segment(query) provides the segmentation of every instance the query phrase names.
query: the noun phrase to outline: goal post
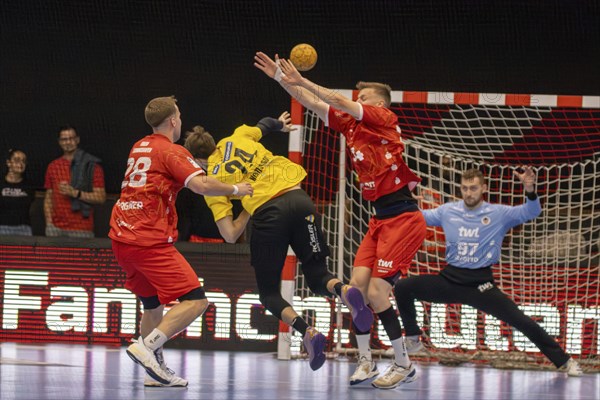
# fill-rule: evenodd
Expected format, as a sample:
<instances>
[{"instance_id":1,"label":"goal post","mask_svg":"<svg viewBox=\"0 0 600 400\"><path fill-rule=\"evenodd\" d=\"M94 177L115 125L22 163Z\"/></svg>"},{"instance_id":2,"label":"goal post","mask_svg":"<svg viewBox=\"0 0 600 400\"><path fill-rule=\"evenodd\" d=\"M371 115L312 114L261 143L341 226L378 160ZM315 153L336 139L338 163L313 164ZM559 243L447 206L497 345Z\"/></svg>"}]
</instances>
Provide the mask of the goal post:
<instances>
[{"instance_id":1,"label":"goal post","mask_svg":"<svg viewBox=\"0 0 600 400\"><path fill-rule=\"evenodd\" d=\"M534 220L516 227L508 233L503 244L500 264L494 267L495 278L500 288L589 370L600 370L600 160L600 96L584 96L421 92L393 91L391 108L398 116L405 146L405 162L424 179L418 190L422 197L421 208L430 208L461 197L458 182L462 170L478 167L486 174L489 189L487 201L516 206L524 201L523 188L513 176L513 170L530 164L537 174L537 191L543 206L543 213ZM351 170L344 147L343 136L326 128L314 113L301 109L296 102L291 118L301 118L301 162L309 174L304 186L322 215L322 227L332 251L328 263L329 271L347 282L350 278L353 257L367 228L370 215L369 205L361 198L355 173ZM456 363L471 361L489 363L498 367L549 368L549 364L526 337L506 325L467 306L416 303L428 350L415 358ZM298 270L295 277L295 306L328 337L331 352L352 354L356 351L348 312L341 304L312 295ZM439 229L428 228L428 235L408 274L436 274L444 265L444 236ZM384 354L390 342L378 321L371 341L375 353ZM300 340L292 334L291 357L301 352ZM343 94L356 98L357 91L343 90Z\"/></svg>"}]
</instances>

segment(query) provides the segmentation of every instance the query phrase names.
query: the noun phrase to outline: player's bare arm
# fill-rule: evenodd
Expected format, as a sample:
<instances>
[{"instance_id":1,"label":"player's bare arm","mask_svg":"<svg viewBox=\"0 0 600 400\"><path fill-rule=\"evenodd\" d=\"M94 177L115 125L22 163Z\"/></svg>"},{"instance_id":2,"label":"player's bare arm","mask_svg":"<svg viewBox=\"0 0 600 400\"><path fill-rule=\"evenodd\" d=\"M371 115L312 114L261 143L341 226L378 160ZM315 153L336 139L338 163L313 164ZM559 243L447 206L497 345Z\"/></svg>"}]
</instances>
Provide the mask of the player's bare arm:
<instances>
[{"instance_id":1,"label":"player's bare arm","mask_svg":"<svg viewBox=\"0 0 600 400\"><path fill-rule=\"evenodd\" d=\"M361 113L361 106L356 102L355 102L336 91L319 85L302 76L293 64L289 60L283 59L278 59L279 65L283 74L281 80L291 85L300 86L308 90L316 97L322 101L353 116L355 118L359 118Z\"/></svg>"},{"instance_id":2,"label":"player's bare arm","mask_svg":"<svg viewBox=\"0 0 600 400\"><path fill-rule=\"evenodd\" d=\"M255 61L254 66L262 71L271 78L276 80L288 93L305 107L316 113L321 120L325 121L326 119L329 107L328 104L322 101L316 96L312 95L308 90L298 85L291 85L284 81L282 76L283 74L281 69L274 60L264 53L258 51L255 56Z\"/></svg>"},{"instance_id":3,"label":"player's bare arm","mask_svg":"<svg viewBox=\"0 0 600 400\"><path fill-rule=\"evenodd\" d=\"M232 216L227 216L215 222L218 228L221 235L227 243L235 243L244 231L247 224L250 218L250 214L244 209L234 221Z\"/></svg>"},{"instance_id":4,"label":"player's bare arm","mask_svg":"<svg viewBox=\"0 0 600 400\"><path fill-rule=\"evenodd\" d=\"M253 195L253 188L250 183L244 182L233 185L224 183L212 177L209 177L205 175L197 175L190 180L187 187L194 192L201 195L216 196L227 196L231 195L240 196Z\"/></svg>"}]
</instances>

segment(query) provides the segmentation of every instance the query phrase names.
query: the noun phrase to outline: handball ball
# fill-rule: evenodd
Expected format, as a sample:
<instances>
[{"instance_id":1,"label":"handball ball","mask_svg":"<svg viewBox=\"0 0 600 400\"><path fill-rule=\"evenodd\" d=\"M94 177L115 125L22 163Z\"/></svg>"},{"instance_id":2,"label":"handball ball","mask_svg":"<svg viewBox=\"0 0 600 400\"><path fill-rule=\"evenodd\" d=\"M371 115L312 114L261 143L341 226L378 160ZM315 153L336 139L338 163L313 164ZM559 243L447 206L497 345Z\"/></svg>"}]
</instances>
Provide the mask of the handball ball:
<instances>
[{"instance_id":1,"label":"handball ball","mask_svg":"<svg viewBox=\"0 0 600 400\"><path fill-rule=\"evenodd\" d=\"M295 67L300 71L307 71L313 68L317 61L317 53L315 49L311 45L304 43L295 46L291 51L290 56L290 60Z\"/></svg>"}]
</instances>

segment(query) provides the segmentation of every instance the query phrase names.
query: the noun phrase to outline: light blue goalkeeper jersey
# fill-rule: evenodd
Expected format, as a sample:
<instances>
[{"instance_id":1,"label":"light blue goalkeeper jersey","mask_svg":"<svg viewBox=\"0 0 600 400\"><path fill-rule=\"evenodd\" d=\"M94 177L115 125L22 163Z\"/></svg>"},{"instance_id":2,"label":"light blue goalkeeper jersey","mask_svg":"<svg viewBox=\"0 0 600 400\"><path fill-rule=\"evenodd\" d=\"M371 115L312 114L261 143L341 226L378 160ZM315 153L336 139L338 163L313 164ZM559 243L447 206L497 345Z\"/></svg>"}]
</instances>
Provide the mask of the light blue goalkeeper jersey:
<instances>
[{"instance_id":1,"label":"light blue goalkeeper jersey","mask_svg":"<svg viewBox=\"0 0 600 400\"><path fill-rule=\"evenodd\" d=\"M523 205L515 206L509 206L484 202L474 210L467 209L462 201L447 203L435 209L422 211L428 226L439 226L443 228L446 239L446 259L447 263L459 268L476 269L489 266L499 261L501 253L502 242L507 231L513 227L537 217L541 212L539 197L534 200L527 200Z\"/></svg>"}]
</instances>

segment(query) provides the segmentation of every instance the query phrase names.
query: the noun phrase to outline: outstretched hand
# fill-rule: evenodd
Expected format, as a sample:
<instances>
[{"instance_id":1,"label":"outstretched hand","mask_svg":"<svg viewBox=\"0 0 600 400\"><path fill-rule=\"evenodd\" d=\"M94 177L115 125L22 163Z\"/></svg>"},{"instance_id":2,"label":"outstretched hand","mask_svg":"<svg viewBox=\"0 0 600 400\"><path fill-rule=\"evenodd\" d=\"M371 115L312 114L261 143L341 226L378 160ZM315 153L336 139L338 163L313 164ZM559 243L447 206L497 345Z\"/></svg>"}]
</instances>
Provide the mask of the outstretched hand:
<instances>
[{"instance_id":1,"label":"outstretched hand","mask_svg":"<svg viewBox=\"0 0 600 400\"><path fill-rule=\"evenodd\" d=\"M282 122L284 127L280 130L283 132L289 132L298 129L293 125L292 124L291 116L288 111L284 111L279 117L278 120Z\"/></svg>"},{"instance_id":2,"label":"outstretched hand","mask_svg":"<svg viewBox=\"0 0 600 400\"><path fill-rule=\"evenodd\" d=\"M275 61L270 58L269 56L262 52L257 52L254 58L255 62L254 61L254 66L264 72L269 77L274 79L276 71L279 68Z\"/></svg>"},{"instance_id":3,"label":"outstretched hand","mask_svg":"<svg viewBox=\"0 0 600 400\"><path fill-rule=\"evenodd\" d=\"M288 60L284 59L275 58L279 61L279 65L283 73L282 79L286 83L290 85L301 85L303 77L298 71L294 65Z\"/></svg>"},{"instance_id":4,"label":"outstretched hand","mask_svg":"<svg viewBox=\"0 0 600 400\"><path fill-rule=\"evenodd\" d=\"M536 175L532 168L533 167L523 167L523 173L520 173L515 170L513 173L520 181L524 186L525 192L529 193L534 192L535 189Z\"/></svg>"}]
</instances>

